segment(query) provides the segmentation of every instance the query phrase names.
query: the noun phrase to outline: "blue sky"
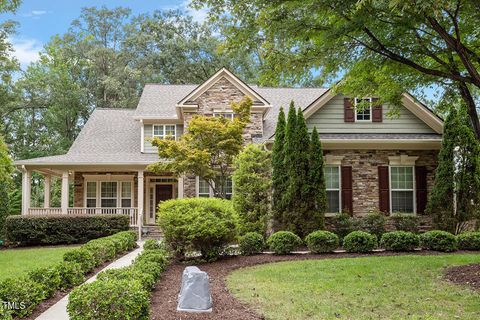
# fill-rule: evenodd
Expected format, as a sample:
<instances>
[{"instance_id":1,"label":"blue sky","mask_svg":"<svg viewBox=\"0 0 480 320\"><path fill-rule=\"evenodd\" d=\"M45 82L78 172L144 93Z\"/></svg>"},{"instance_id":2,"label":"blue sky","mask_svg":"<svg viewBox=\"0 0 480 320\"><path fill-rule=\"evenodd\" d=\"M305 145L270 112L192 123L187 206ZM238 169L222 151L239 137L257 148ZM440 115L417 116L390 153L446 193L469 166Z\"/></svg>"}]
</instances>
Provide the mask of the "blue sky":
<instances>
[{"instance_id":1,"label":"blue sky","mask_svg":"<svg viewBox=\"0 0 480 320\"><path fill-rule=\"evenodd\" d=\"M20 62L23 68L29 63L38 59L38 53L54 34L63 34L69 28L71 21L77 18L80 14L81 8L95 6L100 7L104 5L109 8L121 6L130 8L134 15L141 13L151 12L156 9L183 9L190 13L197 20L205 19L206 11L196 11L188 7L189 0L111 0L107 1L103 0L23 0L22 3L15 14L0 14L0 21L11 20L17 21L20 24L17 29L17 34L10 39L15 49L15 55Z\"/></svg>"}]
</instances>

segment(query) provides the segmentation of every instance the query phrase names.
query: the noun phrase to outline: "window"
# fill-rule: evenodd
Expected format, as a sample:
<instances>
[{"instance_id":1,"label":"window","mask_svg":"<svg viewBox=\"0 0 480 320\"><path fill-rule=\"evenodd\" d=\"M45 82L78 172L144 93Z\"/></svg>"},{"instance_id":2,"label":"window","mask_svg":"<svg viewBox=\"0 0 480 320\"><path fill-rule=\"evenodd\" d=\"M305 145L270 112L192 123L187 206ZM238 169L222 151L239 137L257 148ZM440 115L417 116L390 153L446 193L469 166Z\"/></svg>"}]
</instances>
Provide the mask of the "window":
<instances>
[{"instance_id":1,"label":"window","mask_svg":"<svg viewBox=\"0 0 480 320\"><path fill-rule=\"evenodd\" d=\"M410 166L391 166L390 169L391 193L391 208L392 212L410 213L414 213L414 167Z\"/></svg>"},{"instance_id":2,"label":"window","mask_svg":"<svg viewBox=\"0 0 480 320\"><path fill-rule=\"evenodd\" d=\"M227 200L232 198L233 190L233 182L231 177L230 177L226 179L225 184L225 190Z\"/></svg>"},{"instance_id":3,"label":"window","mask_svg":"<svg viewBox=\"0 0 480 320\"><path fill-rule=\"evenodd\" d=\"M101 207L117 207L117 182L101 182Z\"/></svg>"},{"instance_id":4,"label":"window","mask_svg":"<svg viewBox=\"0 0 480 320\"><path fill-rule=\"evenodd\" d=\"M86 207L89 208L94 208L98 205L96 205L97 195L97 183L95 182L87 182L86 185L87 185L86 196Z\"/></svg>"},{"instance_id":5,"label":"window","mask_svg":"<svg viewBox=\"0 0 480 320\"><path fill-rule=\"evenodd\" d=\"M234 114L229 112L223 112L221 113L213 113L214 117L222 117L229 120L233 121L234 117Z\"/></svg>"},{"instance_id":6,"label":"window","mask_svg":"<svg viewBox=\"0 0 480 320\"><path fill-rule=\"evenodd\" d=\"M327 204L327 213L335 213L340 212L340 166L327 166L324 168L325 180L326 184Z\"/></svg>"},{"instance_id":7,"label":"window","mask_svg":"<svg viewBox=\"0 0 480 320\"><path fill-rule=\"evenodd\" d=\"M125 208L129 208L132 207L132 183L130 182L121 182L121 207Z\"/></svg>"},{"instance_id":8,"label":"window","mask_svg":"<svg viewBox=\"0 0 480 320\"><path fill-rule=\"evenodd\" d=\"M176 134L176 126L174 125L153 125L153 137L155 138L166 139L170 139L175 140Z\"/></svg>"},{"instance_id":9,"label":"window","mask_svg":"<svg viewBox=\"0 0 480 320\"><path fill-rule=\"evenodd\" d=\"M198 197L210 197L210 187L206 180L199 178L198 185Z\"/></svg>"},{"instance_id":10,"label":"window","mask_svg":"<svg viewBox=\"0 0 480 320\"><path fill-rule=\"evenodd\" d=\"M355 120L360 122L364 121L366 122L370 122L372 118L371 109L372 111L371 105L372 101L371 98L365 98L361 99L359 98L355 98L355 116L356 114Z\"/></svg>"}]
</instances>

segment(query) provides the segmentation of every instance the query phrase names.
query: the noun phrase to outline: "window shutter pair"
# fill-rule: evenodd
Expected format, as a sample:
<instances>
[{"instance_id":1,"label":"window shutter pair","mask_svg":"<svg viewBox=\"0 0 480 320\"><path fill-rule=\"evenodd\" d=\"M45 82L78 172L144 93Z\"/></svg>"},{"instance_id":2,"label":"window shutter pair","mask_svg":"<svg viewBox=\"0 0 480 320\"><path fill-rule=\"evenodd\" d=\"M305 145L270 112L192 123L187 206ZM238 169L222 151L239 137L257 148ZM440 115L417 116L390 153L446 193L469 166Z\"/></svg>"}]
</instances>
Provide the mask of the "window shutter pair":
<instances>
[{"instance_id":1,"label":"window shutter pair","mask_svg":"<svg viewBox=\"0 0 480 320\"><path fill-rule=\"evenodd\" d=\"M416 213L424 213L426 207L427 201L427 171L425 166L415 166L416 204ZM390 201L389 178L389 171L388 166L378 166L379 184L379 210L386 213L390 212Z\"/></svg>"},{"instance_id":2,"label":"window shutter pair","mask_svg":"<svg viewBox=\"0 0 480 320\"><path fill-rule=\"evenodd\" d=\"M355 122L355 112L354 107L350 98L344 98L344 122ZM372 122L382 122L382 117L383 119L382 113L383 113L381 104L378 104L378 98L372 98Z\"/></svg>"}]
</instances>

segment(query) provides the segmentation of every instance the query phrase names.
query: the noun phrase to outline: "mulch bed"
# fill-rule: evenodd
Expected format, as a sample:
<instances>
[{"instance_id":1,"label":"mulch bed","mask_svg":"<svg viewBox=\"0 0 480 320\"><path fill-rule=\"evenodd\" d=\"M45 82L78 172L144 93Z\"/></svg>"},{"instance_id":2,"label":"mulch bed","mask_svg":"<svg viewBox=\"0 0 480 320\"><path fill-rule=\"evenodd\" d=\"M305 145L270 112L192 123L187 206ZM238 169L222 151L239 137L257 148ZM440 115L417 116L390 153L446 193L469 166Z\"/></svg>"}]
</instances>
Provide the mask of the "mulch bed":
<instances>
[{"instance_id":1,"label":"mulch bed","mask_svg":"<svg viewBox=\"0 0 480 320\"><path fill-rule=\"evenodd\" d=\"M388 256L399 255L403 253L381 252L370 254L349 254L345 253L314 255L316 254L301 254L282 256L277 256L269 254L265 254L245 257L240 256L225 258L212 263L196 264L193 261L191 264L178 262L171 264L163 274L161 279L152 293L151 300L151 319L158 320L208 319L229 320L251 320L264 319L264 317L248 306L235 299L229 292L225 280L226 276L234 270L245 267L274 262L313 259L322 259L343 258L365 256ZM177 312L176 310L181 282L181 278L184 268L189 265L197 265L202 271L206 271L210 278L210 282L213 304L213 311L210 313L193 313ZM443 253L428 251L411 252L408 254L423 255L443 254ZM460 251L457 253L466 253Z\"/></svg>"},{"instance_id":2,"label":"mulch bed","mask_svg":"<svg viewBox=\"0 0 480 320\"><path fill-rule=\"evenodd\" d=\"M469 264L471 265L466 265L453 267L446 269L445 274L445 278L456 284L467 285L471 286L475 290L480 291L480 264Z\"/></svg>"}]
</instances>

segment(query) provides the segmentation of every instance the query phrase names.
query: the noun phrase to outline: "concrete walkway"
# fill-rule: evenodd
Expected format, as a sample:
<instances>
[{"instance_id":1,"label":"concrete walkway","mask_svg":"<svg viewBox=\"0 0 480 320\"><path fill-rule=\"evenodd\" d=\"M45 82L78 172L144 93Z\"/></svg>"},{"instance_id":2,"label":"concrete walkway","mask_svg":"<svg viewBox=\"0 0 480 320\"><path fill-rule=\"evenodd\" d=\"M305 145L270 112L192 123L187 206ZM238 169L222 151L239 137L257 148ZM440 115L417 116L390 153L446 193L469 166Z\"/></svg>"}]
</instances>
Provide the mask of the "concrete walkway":
<instances>
[{"instance_id":1,"label":"concrete walkway","mask_svg":"<svg viewBox=\"0 0 480 320\"><path fill-rule=\"evenodd\" d=\"M69 295L67 295L53 305L48 309L43 312L40 316L35 319L39 320L69 320L67 309L68 299ZM129 266L132 262L143 250L144 241L138 241L137 243L139 247L133 251L114 261L108 265L99 272L109 269L115 269L127 266ZM89 283L95 281L97 277L97 273L86 281L85 283Z\"/></svg>"}]
</instances>

